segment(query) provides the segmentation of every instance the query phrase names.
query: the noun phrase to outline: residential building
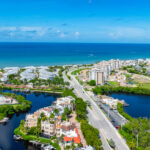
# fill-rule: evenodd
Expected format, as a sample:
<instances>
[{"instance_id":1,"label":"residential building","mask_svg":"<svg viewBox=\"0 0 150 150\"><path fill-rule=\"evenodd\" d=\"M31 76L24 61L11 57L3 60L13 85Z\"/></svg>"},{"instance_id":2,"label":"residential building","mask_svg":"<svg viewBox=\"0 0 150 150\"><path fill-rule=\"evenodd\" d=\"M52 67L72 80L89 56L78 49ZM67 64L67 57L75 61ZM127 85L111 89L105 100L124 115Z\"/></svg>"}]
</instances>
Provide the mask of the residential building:
<instances>
[{"instance_id":1,"label":"residential building","mask_svg":"<svg viewBox=\"0 0 150 150\"><path fill-rule=\"evenodd\" d=\"M38 110L39 111L34 112L34 114L27 114L25 120L25 126L30 128L33 127L37 126L38 118L40 118L41 114L42 113Z\"/></svg>"},{"instance_id":2,"label":"residential building","mask_svg":"<svg viewBox=\"0 0 150 150\"><path fill-rule=\"evenodd\" d=\"M27 82L37 77L36 72L36 68L31 66L32 67L25 67L25 71L23 71L20 75L21 79L20 77L20 80L26 80Z\"/></svg>"},{"instance_id":3,"label":"residential building","mask_svg":"<svg viewBox=\"0 0 150 150\"><path fill-rule=\"evenodd\" d=\"M50 80L56 76L55 72L50 72L46 69L42 68L43 69L39 69L39 79L48 80L49 79Z\"/></svg>"},{"instance_id":4,"label":"residential building","mask_svg":"<svg viewBox=\"0 0 150 150\"><path fill-rule=\"evenodd\" d=\"M103 72L99 69L93 68L93 69L89 71L89 74L90 80L95 80L97 85L103 85L104 83L104 72Z\"/></svg>"},{"instance_id":5,"label":"residential building","mask_svg":"<svg viewBox=\"0 0 150 150\"><path fill-rule=\"evenodd\" d=\"M46 137L51 137L55 135L55 121L51 119L52 120L49 120L41 121L41 128L43 135L48 136Z\"/></svg>"},{"instance_id":6,"label":"residential building","mask_svg":"<svg viewBox=\"0 0 150 150\"><path fill-rule=\"evenodd\" d=\"M37 126L38 118L36 115L32 114L28 114L27 116L26 114L25 123L25 127L31 128L32 127L36 127Z\"/></svg>"}]
</instances>

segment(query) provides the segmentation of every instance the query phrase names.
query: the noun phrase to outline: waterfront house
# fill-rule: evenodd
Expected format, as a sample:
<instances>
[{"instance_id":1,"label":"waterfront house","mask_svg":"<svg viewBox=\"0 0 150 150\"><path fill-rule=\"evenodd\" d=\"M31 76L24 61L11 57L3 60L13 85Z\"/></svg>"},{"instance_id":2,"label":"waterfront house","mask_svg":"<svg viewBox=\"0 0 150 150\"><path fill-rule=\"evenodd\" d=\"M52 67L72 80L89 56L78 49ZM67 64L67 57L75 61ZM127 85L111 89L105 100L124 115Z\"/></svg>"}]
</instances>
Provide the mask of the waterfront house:
<instances>
[{"instance_id":1,"label":"waterfront house","mask_svg":"<svg viewBox=\"0 0 150 150\"><path fill-rule=\"evenodd\" d=\"M41 126L42 134L48 137L51 137L55 135L55 121L51 119L52 120L49 120L41 121Z\"/></svg>"},{"instance_id":2,"label":"waterfront house","mask_svg":"<svg viewBox=\"0 0 150 150\"><path fill-rule=\"evenodd\" d=\"M36 115L32 114L28 114L27 116L26 114L25 123L25 127L31 128L32 127L36 127L37 126L38 118Z\"/></svg>"},{"instance_id":3,"label":"waterfront house","mask_svg":"<svg viewBox=\"0 0 150 150\"><path fill-rule=\"evenodd\" d=\"M37 126L38 118L40 118L41 113L38 109L38 111L34 112L34 114L27 114L25 120L25 127L31 128L32 127L36 127Z\"/></svg>"}]
</instances>

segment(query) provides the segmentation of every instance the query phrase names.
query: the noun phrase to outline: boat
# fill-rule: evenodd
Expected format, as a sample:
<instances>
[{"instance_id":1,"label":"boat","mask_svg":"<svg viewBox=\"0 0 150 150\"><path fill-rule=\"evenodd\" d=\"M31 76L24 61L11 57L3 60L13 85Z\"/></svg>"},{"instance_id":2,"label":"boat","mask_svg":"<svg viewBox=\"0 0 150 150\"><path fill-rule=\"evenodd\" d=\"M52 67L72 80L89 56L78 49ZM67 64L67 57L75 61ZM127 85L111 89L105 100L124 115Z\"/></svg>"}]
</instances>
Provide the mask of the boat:
<instances>
[{"instance_id":1,"label":"boat","mask_svg":"<svg viewBox=\"0 0 150 150\"><path fill-rule=\"evenodd\" d=\"M6 117L1 120L0 119L0 123L7 123L9 119L10 118Z\"/></svg>"},{"instance_id":2,"label":"boat","mask_svg":"<svg viewBox=\"0 0 150 150\"><path fill-rule=\"evenodd\" d=\"M14 140L18 141L22 139L20 136L16 135L14 135L13 138Z\"/></svg>"}]
</instances>

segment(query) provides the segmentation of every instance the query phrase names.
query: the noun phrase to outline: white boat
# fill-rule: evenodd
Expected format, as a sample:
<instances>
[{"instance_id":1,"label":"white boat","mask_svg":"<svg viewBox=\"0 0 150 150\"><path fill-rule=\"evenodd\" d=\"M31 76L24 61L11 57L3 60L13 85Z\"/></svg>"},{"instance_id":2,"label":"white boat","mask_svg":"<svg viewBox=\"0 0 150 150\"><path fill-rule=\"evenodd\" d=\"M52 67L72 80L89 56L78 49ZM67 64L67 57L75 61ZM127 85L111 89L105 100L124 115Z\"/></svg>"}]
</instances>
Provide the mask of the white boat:
<instances>
[{"instance_id":1,"label":"white boat","mask_svg":"<svg viewBox=\"0 0 150 150\"><path fill-rule=\"evenodd\" d=\"M19 141L17 140L21 140L21 137L17 135L15 135L13 136L14 140Z\"/></svg>"},{"instance_id":2,"label":"white boat","mask_svg":"<svg viewBox=\"0 0 150 150\"><path fill-rule=\"evenodd\" d=\"M0 119L0 123L7 123L9 119L10 118L6 117L1 120Z\"/></svg>"}]
</instances>

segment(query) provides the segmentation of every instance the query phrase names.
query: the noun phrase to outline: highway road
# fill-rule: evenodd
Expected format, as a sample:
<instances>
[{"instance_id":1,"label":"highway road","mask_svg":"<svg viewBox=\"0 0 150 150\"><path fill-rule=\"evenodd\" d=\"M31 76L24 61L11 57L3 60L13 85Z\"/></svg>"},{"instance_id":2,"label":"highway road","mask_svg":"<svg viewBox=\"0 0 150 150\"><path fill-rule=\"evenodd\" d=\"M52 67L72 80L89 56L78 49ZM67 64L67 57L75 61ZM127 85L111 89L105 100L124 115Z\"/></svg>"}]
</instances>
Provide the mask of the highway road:
<instances>
[{"instance_id":1,"label":"highway road","mask_svg":"<svg viewBox=\"0 0 150 150\"><path fill-rule=\"evenodd\" d=\"M111 123L99 107L91 98L86 92L83 88L78 82L73 75L71 75L71 70L70 72L69 70L68 75L72 77L71 78L71 80L67 80L69 79L65 76L65 73L63 73L64 77L65 80L70 82L71 86L74 87L74 90L77 95L82 98L84 99L82 100L89 101L91 104L91 108L93 109L88 109L89 115L88 113L88 118L91 124L101 132L102 138L101 137L103 144L104 150L108 150L110 149L106 143L106 139L110 140L111 138L115 142L116 148L118 150L129 150L129 149L125 141L120 135L118 132Z\"/></svg>"},{"instance_id":2,"label":"highway road","mask_svg":"<svg viewBox=\"0 0 150 150\"><path fill-rule=\"evenodd\" d=\"M128 121L126 119L119 114L117 110L109 109L111 108L107 106L101 102L100 98L99 98L96 96L91 96L91 97L97 104L107 115L110 119L113 125L113 126L117 128L119 126L123 125Z\"/></svg>"}]
</instances>

